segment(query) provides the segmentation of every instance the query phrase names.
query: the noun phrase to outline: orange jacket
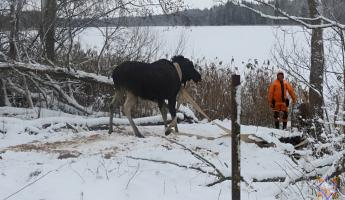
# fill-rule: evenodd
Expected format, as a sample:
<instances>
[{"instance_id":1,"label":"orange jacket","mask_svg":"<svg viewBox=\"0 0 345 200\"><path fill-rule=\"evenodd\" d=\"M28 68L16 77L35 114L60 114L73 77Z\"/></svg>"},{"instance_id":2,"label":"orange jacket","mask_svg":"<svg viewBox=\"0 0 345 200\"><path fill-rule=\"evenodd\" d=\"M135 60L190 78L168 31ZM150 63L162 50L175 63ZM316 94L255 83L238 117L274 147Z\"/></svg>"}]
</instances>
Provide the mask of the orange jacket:
<instances>
[{"instance_id":1,"label":"orange jacket","mask_svg":"<svg viewBox=\"0 0 345 200\"><path fill-rule=\"evenodd\" d=\"M270 85L268 93L268 102L271 107L274 100L274 104L272 108L275 111L288 111L288 108L286 104L285 99L287 99L287 94L286 92L287 90L292 99L295 104L296 100L296 96L294 91L290 83L284 80L283 82L284 88L284 94L281 93L283 92L280 81L277 79Z\"/></svg>"}]
</instances>

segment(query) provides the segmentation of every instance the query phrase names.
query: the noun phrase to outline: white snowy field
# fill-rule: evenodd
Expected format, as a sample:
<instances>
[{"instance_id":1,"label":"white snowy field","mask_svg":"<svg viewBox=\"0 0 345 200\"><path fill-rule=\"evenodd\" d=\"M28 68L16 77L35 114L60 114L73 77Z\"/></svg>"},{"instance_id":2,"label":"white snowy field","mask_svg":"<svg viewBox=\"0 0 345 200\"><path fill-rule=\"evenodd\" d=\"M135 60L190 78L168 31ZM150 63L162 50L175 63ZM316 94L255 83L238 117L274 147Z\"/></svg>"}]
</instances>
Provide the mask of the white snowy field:
<instances>
[{"instance_id":1,"label":"white snowy field","mask_svg":"<svg viewBox=\"0 0 345 200\"><path fill-rule=\"evenodd\" d=\"M255 59L262 61L267 60L272 58L272 54L278 41L289 51L298 48L308 47L308 32L305 32L303 28L298 26L193 26L189 27L181 26L172 27L166 26L154 26L152 27L142 27L143 32L152 34L159 43L159 56L174 55L180 41L182 41L182 45L179 49L183 49L182 54L187 57L195 59L204 59L207 61L222 61L226 63L231 63L233 58L236 64L251 62ZM80 34L79 40L84 48L93 48L100 50L104 42L103 36L99 29L93 28L89 28Z\"/></svg>"},{"instance_id":2,"label":"white snowy field","mask_svg":"<svg viewBox=\"0 0 345 200\"><path fill-rule=\"evenodd\" d=\"M217 180L216 171L212 166L192 155L191 150L209 161L225 176L231 176L231 141L229 137L221 137L226 133L211 123L179 124L181 135L171 135L164 138L164 126L139 126L139 130L144 134L145 138L141 139L134 137L130 127L125 124L116 126L115 131L112 135L108 135L107 131L91 131L86 128L104 119L92 117L84 118L86 123L80 126L75 125L73 129L67 129L65 124L79 123L82 117L46 110L42 110L44 118L35 119L37 109L14 109L8 108L0 108L0 199L20 199L31 200L44 199L48 200L75 199L91 200L96 199L169 200L186 199L190 200L211 199L231 199L231 182L227 181L208 187L207 185ZM294 163L288 155L296 151L292 145L280 143L276 137L280 135L292 134L288 132L259 127L242 126L242 135L250 134L258 136L276 144L275 147L261 148L252 143L241 142L241 172L245 182L242 182L242 199L275 199L275 195L281 193L283 186L282 182L254 182L254 180L261 180L278 177L285 177L299 174L298 164ZM283 199L299 199L298 195L292 192L290 196L285 194ZM226 120L219 122L230 129L230 122ZM309 188L300 188L304 194L313 188L309 184ZM121 123L123 119L114 119L115 123ZM156 118L147 118L146 120L156 120ZM8 113L13 113L9 118ZM31 131L36 128L36 133Z\"/></svg>"}]
</instances>

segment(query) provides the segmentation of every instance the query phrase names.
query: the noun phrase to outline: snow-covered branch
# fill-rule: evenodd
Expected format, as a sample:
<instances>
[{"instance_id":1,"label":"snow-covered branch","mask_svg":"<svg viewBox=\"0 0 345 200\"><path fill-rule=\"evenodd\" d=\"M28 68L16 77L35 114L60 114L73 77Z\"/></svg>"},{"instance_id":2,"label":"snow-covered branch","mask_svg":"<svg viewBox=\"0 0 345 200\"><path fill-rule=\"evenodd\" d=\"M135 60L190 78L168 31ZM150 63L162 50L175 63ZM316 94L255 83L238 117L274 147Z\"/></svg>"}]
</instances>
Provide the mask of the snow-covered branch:
<instances>
[{"instance_id":1,"label":"snow-covered branch","mask_svg":"<svg viewBox=\"0 0 345 200\"><path fill-rule=\"evenodd\" d=\"M345 25L330 19L326 17L321 15L321 16L314 18L309 18L293 16L287 13L281 9L271 4L261 0L253 0L259 3L269 7L280 14L282 16L276 16L264 13L241 2L236 0L231 0L234 4L244 8L248 9L264 18L270 19L273 20L290 20L295 22L309 29L328 28L332 27L336 27L341 29L345 29ZM321 20L327 23L315 24L309 22L311 22L318 21L316 20Z\"/></svg>"},{"instance_id":2,"label":"snow-covered branch","mask_svg":"<svg viewBox=\"0 0 345 200\"><path fill-rule=\"evenodd\" d=\"M50 75L45 75L48 77L49 81L44 81L37 77L32 73L29 73L32 75L33 79L42 84L42 85L46 85L50 87L56 91L67 103L69 105L84 113L89 114L91 114L91 112L87 110L86 109L86 108L82 106L73 98L72 98L64 92L58 84L54 84L52 79L48 76Z\"/></svg>"},{"instance_id":3,"label":"snow-covered branch","mask_svg":"<svg viewBox=\"0 0 345 200\"><path fill-rule=\"evenodd\" d=\"M197 171L202 173L211 175L219 177L218 176L218 175L212 172L209 172L205 170L200 167L190 166L179 164L175 162L162 160L152 159L146 158L142 158L130 156L128 156L126 157L132 159L136 160L140 160L152 162L163 164L167 164L172 165L183 168L188 169L196 170Z\"/></svg>"},{"instance_id":4,"label":"snow-covered branch","mask_svg":"<svg viewBox=\"0 0 345 200\"><path fill-rule=\"evenodd\" d=\"M54 67L46 65L38 64L22 63L18 62L12 63L7 63L0 62L0 71L17 69L18 70L22 72L32 72L40 74L48 74L53 77L59 78L65 78L76 79L90 83L94 83L103 84L112 87L113 83L111 79L105 76L99 75L94 74L96 73L90 73L80 70L69 70L66 68L55 66Z\"/></svg>"}]
</instances>

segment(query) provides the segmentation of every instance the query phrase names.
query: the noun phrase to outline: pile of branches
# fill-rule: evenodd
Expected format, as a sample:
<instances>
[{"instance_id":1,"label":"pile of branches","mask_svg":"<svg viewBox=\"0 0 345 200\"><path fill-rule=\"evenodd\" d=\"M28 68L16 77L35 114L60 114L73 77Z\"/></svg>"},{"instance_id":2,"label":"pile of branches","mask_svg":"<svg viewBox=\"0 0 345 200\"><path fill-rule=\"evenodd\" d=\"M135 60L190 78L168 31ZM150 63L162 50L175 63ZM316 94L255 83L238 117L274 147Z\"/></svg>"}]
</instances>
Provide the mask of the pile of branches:
<instances>
[{"instance_id":1,"label":"pile of branches","mask_svg":"<svg viewBox=\"0 0 345 200\"><path fill-rule=\"evenodd\" d=\"M97 111L103 111L107 110L107 106L113 91L113 85L112 80L104 76L86 72L79 70L70 70L66 68L38 64L18 63L20 62L11 63L5 62L0 64L2 92L1 95L3 103L8 106L12 105L20 107L34 107L58 109L70 113L82 114L87 115Z\"/></svg>"}]
</instances>

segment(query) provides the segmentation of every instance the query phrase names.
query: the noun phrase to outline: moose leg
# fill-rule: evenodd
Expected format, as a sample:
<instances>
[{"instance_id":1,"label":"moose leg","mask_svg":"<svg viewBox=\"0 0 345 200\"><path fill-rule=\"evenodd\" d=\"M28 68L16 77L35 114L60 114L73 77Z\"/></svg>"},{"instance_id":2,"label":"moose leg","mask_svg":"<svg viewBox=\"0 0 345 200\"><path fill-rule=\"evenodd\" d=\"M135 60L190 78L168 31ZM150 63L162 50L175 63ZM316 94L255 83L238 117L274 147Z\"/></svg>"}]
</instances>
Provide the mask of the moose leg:
<instances>
[{"instance_id":1,"label":"moose leg","mask_svg":"<svg viewBox=\"0 0 345 200\"><path fill-rule=\"evenodd\" d=\"M114 107L117 98L117 94L116 92L113 96L112 100L110 104L110 108L109 109L110 113L109 128L108 132L110 135L113 131L113 121L114 109L115 105Z\"/></svg>"},{"instance_id":2,"label":"moose leg","mask_svg":"<svg viewBox=\"0 0 345 200\"><path fill-rule=\"evenodd\" d=\"M158 101L158 104L160 111L161 112L164 123L164 126L167 127L167 111L168 113L167 107L168 107L166 103L165 104L164 100L162 101Z\"/></svg>"},{"instance_id":3,"label":"moose leg","mask_svg":"<svg viewBox=\"0 0 345 200\"><path fill-rule=\"evenodd\" d=\"M178 111L180 107L183 102L185 97L184 96L184 89L183 88L181 89L180 90L177 96L177 103L176 110Z\"/></svg>"},{"instance_id":4,"label":"moose leg","mask_svg":"<svg viewBox=\"0 0 345 200\"><path fill-rule=\"evenodd\" d=\"M124 112L129 121L132 128L136 136L140 138L144 138L144 136L140 133L133 120L131 115L131 111L132 107L134 107L137 101L137 97L132 93L131 92L127 92L126 96L126 100L124 104Z\"/></svg>"},{"instance_id":5,"label":"moose leg","mask_svg":"<svg viewBox=\"0 0 345 200\"><path fill-rule=\"evenodd\" d=\"M122 98L124 94L123 92L125 91L121 90L115 90L114 94L112 98L112 100L110 104L109 111L110 112L109 127L108 133L111 134L113 131L113 122L114 110L119 107L119 103L124 100Z\"/></svg>"},{"instance_id":6,"label":"moose leg","mask_svg":"<svg viewBox=\"0 0 345 200\"><path fill-rule=\"evenodd\" d=\"M169 102L168 103L169 111L171 115L172 120L168 127L167 128L165 132L165 135L169 135L172 131L172 127L174 127L176 132L178 132L177 123L176 110L175 105L176 107L176 99L171 99L167 101Z\"/></svg>"}]
</instances>

